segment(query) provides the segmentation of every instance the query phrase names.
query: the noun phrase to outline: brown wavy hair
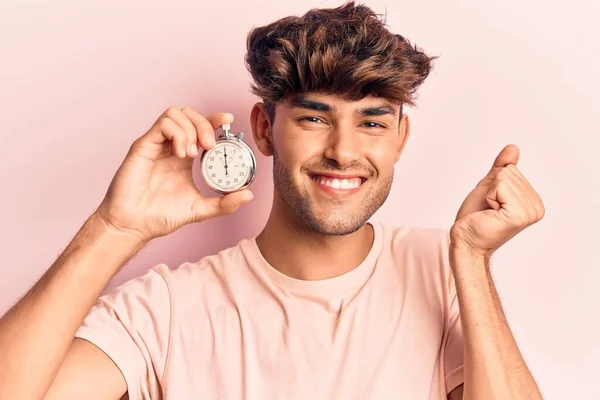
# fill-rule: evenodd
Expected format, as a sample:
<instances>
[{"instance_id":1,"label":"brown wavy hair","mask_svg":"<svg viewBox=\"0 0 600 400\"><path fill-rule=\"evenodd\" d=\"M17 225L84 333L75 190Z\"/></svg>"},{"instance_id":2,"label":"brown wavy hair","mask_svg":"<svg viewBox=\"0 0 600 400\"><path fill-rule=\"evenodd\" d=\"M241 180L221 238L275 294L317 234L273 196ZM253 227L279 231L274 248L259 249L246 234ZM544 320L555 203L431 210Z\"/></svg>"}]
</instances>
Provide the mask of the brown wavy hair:
<instances>
[{"instance_id":1,"label":"brown wavy hair","mask_svg":"<svg viewBox=\"0 0 600 400\"><path fill-rule=\"evenodd\" d=\"M274 118L276 104L294 94L312 92L318 92L337 95L349 101L362 99L368 95L384 98L397 104L415 105L416 91L430 73L433 61L438 57L430 57L399 34L392 33L387 29L384 18L365 5L356 5L354 1L350 1L337 8L312 9L302 16L288 16L265 26L252 28L247 37L247 51L245 63L254 81L251 85L251 92L263 99L272 122Z\"/></svg>"}]
</instances>

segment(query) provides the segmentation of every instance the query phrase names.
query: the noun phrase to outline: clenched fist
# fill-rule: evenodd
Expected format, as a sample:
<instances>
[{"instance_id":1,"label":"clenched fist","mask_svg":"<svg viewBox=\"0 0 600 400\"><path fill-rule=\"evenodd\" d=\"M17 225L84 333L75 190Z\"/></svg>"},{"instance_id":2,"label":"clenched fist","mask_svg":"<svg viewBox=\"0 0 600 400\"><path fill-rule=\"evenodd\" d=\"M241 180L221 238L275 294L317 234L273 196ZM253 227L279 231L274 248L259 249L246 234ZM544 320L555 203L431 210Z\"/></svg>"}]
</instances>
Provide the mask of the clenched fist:
<instances>
[{"instance_id":1,"label":"clenched fist","mask_svg":"<svg viewBox=\"0 0 600 400\"><path fill-rule=\"evenodd\" d=\"M507 145L496 158L491 169L462 203L450 232L451 241L453 246L483 256L490 256L497 249L521 231L529 226L534 224L543 218L545 209L540 197L516 166L519 158L519 149L514 145Z\"/></svg>"}]
</instances>

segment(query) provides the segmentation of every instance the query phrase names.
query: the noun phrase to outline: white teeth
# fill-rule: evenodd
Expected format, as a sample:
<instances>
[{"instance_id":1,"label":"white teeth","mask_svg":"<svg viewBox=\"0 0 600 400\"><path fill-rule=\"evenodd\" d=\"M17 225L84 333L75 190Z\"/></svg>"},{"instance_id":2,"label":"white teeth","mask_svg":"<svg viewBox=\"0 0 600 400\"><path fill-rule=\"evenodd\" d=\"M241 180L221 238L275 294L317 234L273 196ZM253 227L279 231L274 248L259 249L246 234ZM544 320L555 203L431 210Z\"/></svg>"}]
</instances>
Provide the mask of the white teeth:
<instances>
[{"instance_id":1,"label":"white teeth","mask_svg":"<svg viewBox=\"0 0 600 400\"><path fill-rule=\"evenodd\" d=\"M342 189L350 189L356 187L358 187L360 184L360 180L356 181L355 179L354 181L346 179L343 179L340 185Z\"/></svg>"},{"instance_id":2,"label":"white teeth","mask_svg":"<svg viewBox=\"0 0 600 400\"><path fill-rule=\"evenodd\" d=\"M313 179L323 185L337 189L347 190L356 188L360 186L362 182L361 178L341 179L334 179L322 177L314 177Z\"/></svg>"}]
</instances>

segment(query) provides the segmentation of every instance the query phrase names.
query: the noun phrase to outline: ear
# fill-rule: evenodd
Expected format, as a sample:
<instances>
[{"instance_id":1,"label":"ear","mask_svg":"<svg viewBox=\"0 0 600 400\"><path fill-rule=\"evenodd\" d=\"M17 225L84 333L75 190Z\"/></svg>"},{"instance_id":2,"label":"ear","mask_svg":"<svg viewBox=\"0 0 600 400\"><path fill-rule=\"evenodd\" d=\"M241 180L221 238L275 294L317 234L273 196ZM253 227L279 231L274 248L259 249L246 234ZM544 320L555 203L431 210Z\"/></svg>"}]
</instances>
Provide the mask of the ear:
<instances>
[{"instance_id":1,"label":"ear","mask_svg":"<svg viewBox=\"0 0 600 400\"><path fill-rule=\"evenodd\" d=\"M270 156L273 154L271 138L270 131L271 133L271 123L266 109L264 103L260 102L253 106L250 117L251 126L255 142L260 152L266 156Z\"/></svg>"},{"instance_id":2,"label":"ear","mask_svg":"<svg viewBox=\"0 0 600 400\"><path fill-rule=\"evenodd\" d=\"M398 145L396 149L395 162L399 162L398 161L405 146L407 141L410 134L410 122L409 118L407 114L403 113L399 125L399 130Z\"/></svg>"}]
</instances>

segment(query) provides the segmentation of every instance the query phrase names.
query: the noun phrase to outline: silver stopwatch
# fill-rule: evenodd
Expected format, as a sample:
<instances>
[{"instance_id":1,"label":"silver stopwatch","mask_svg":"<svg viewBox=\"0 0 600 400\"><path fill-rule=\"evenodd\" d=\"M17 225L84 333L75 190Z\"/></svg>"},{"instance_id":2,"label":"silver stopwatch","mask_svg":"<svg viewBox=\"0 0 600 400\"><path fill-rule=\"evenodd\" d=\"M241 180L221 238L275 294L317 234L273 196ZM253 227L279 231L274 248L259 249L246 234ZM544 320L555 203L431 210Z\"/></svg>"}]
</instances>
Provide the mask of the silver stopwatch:
<instances>
[{"instance_id":1,"label":"silver stopwatch","mask_svg":"<svg viewBox=\"0 0 600 400\"><path fill-rule=\"evenodd\" d=\"M247 188L255 178L256 170L256 159L253 151L243 140L244 133L240 132L236 134L229 132L230 128L230 124L225 124L221 126L222 133L217 137L215 146L212 149L204 151L201 156L201 171L204 180L209 187L218 193L223 194L231 193L237 191Z\"/></svg>"}]
</instances>

